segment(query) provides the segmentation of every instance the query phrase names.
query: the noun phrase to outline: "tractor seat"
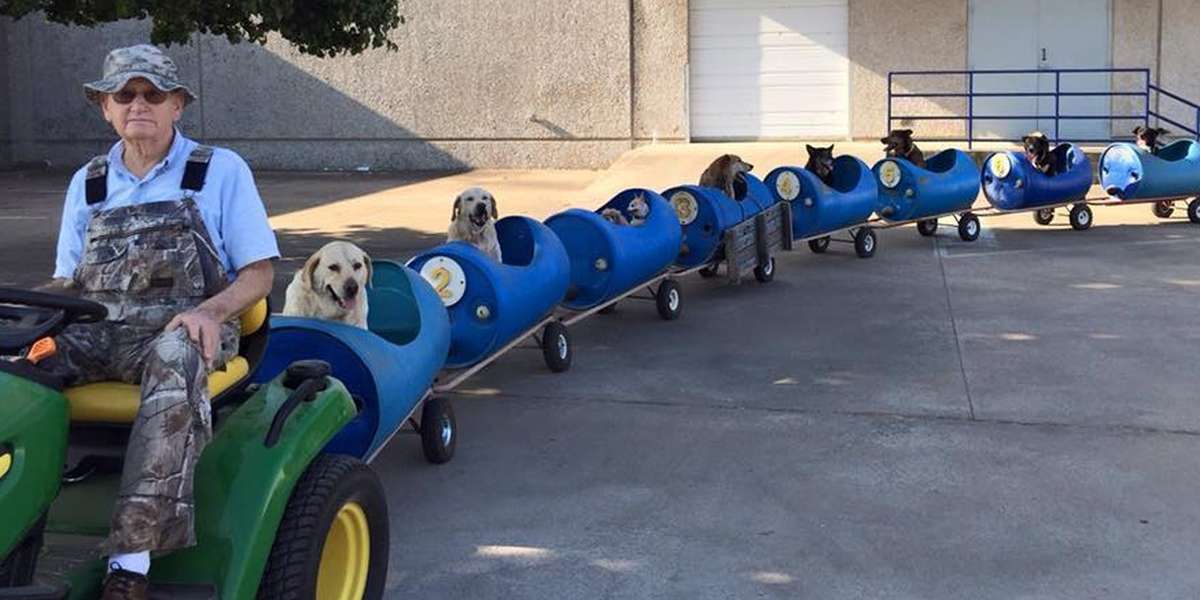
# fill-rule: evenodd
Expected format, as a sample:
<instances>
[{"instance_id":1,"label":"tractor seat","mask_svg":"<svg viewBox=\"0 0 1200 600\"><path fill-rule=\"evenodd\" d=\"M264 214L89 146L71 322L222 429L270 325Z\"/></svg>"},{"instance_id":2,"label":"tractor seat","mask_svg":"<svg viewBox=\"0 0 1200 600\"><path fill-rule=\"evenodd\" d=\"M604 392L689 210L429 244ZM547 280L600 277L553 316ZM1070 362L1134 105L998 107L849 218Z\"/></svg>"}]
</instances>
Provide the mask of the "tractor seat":
<instances>
[{"instance_id":1,"label":"tractor seat","mask_svg":"<svg viewBox=\"0 0 1200 600\"><path fill-rule=\"evenodd\" d=\"M65 388L64 393L69 403L71 423L131 424L135 419L141 402L140 385L106 381ZM221 396L236 391L249 381L249 377L260 360L265 344L269 311L267 300L263 299L240 316L242 334L239 349L239 354L209 375L208 382L210 401L216 403Z\"/></svg>"}]
</instances>

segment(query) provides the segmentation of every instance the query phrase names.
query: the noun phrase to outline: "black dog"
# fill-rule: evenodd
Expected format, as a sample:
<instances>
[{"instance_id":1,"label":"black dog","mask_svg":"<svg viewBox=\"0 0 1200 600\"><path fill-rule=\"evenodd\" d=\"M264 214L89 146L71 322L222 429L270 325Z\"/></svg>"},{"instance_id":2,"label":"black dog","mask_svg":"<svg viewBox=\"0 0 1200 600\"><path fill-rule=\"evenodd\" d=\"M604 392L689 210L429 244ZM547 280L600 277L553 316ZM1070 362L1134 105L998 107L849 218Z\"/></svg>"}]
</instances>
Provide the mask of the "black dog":
<instances>
[{"instance_id":1,"label":"black dog","mask_svg":"<svg viewBox=\"0 0 1200 600\"><path fill-rule=\"evenodd\" d=\"M1036 131L1022 137L1025 155L1036 169L1048 176L1055 175L1057 171L1050 148L1050 142L1042 132Z\"/></svg>"},{"instance_id":2,"label":"black dog","mask_svg":"<svg viewBox=\"0 0 1200 600\"><path fill-rule=\"evenodd\" d=\"M808 161L804 168L811 172L827 185L832 185L834 158L833 152L834 146L832 145L827 148L820 148L806 145L806 149L808 154Z\"/></svg>"},{"instance_id":3,"label":"black dog","mask_svg":"<svg viewBox=\"0 0 1200 600\"><path fill-rule=\"evenodd\" d=\"M1168 133L1168 131L1162 128L1149 128L1142 126L1137 126L1132 132L1135 137L1137 145L1151 153L1152 155L1156 155L1159 147L1158 138Z\"/></svg>"},{"instance_id":4,"label":"black dog","mask_svg":"<svg viewBox=\"0 0 1200 600\"><path fill-rule=\"evenodd\" d=\"M885 137L880 140L885 146L886 156L891 157L903 158L924 169L925 165L924 154L913 142L911 129L903 129L901 130L893 130Z\"/></svg>"}]
</instances>

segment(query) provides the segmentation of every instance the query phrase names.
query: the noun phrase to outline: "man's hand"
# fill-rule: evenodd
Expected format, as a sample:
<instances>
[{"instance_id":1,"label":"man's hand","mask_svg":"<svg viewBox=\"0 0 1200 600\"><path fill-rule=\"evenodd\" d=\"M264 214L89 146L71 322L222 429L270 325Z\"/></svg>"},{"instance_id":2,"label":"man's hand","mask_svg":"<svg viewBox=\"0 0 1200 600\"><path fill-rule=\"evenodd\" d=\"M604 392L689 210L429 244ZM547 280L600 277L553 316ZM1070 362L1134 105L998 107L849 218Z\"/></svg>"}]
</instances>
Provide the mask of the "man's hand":
<instances>
[{"instance_id":1,"label":"man's hand","mask_svg":"<svg viewBox=\"0 0 1200 600\"><path fill-rule=\"evenodd\" d=\"M54 278L49 282L37 287L32 291L63 295L78 296L81 290L77 287L72 279L66 278Z\"/></svg>"},{"instance_id":2,"label":"man's hand","mask_svg":"<svg viewBox=\"0 0 1200 600\"><path fill-rule=\"evenodd\" d=\"M203 357L210 372L214 367L214 363L218 353L221 335L221 322L205 310L198 308L178 314L165 326L165 331L171 331L180 327L185 328L191 340L201 348Z\"/></svg>"}]
</instances>

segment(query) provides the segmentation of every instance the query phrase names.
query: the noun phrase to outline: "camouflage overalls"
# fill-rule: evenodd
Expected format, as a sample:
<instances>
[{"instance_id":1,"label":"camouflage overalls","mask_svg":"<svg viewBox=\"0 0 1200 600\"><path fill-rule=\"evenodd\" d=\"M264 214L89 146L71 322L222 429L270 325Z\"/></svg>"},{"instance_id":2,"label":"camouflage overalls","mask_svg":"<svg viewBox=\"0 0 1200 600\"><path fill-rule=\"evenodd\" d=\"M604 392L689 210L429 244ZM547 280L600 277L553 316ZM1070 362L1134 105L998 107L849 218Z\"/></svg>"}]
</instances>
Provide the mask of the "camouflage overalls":
<instances>
[{"instance_id":1,"label":"camouflage overalls","mask_svg":"<svg viewBox=\"0 0 1200 600\"><path fill-rule=\"evenodd\" d=\"M105 304L109 311L106 322L71 326L56 338L59 353L41 364L71 385L107 380L141 384L141 402L126 451L120 487L104 551L110 553L170 550L194 545L193 475L199 454L212 435L206 368L200 348L191 341L185 328L163 331L173 316L193 308L226 287L228 280L192 196L201 188L211 149L200 145L189 157L179 199L103 210L106 157L95 158L88 166L88 204L94 210L88 223L83 253L73 278L83 297ZM236 321L223 324L217 365L223 364L236 354L240 330Z\"/></svg>"}]
</instances>

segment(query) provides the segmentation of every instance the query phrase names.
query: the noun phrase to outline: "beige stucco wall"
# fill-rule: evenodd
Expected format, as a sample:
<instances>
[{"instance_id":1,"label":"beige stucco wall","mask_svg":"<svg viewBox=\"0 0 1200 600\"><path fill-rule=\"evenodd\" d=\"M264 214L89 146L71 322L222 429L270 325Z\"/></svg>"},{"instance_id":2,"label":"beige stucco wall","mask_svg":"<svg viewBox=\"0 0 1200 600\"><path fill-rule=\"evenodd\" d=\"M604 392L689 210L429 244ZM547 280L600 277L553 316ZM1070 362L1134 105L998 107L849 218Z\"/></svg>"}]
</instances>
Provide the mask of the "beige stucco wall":
<instances>
[{"instance_id":1,"label":"beige stucco wall","mask_svg":"<svg viewBox=\"0 0 1200 600\"><path fill-rule=\"evenodd\" d=\"M258 167L314 169L451 169L467 167L603 167L633 145L634 138L680 140L686 133L683 73L687 55L686 0L612 0L589 2L479 0L403 3L407 23L391 34L400 51L370 51L358 56L323 60L301 55L276 37L264 47L250 44L231 46L222 38L197 35L189 45L168 49L202 99L187 110L186 133L239 150ZM147 40L147 24L123 23L93 29L66 27L28 18L4 25L13 35L12 51L0 53L0 62L15 78L4 97L17 153L25 161L49 159L58 164L77 164L110 143L112 134L80 92L80 83L98 76L105 49ZM637 32L632 38L631 9L636 14Z\"/></svg>"},{"instance_id":2,"label":"beige stucco wall","mask_svg":"<svg viewBox=\"0 0 1200 600\"><path fill-rule=\"evenodd\" d=\"M855 138L878 138L885 130L888 71L897 70L930 70L965 69L967 58L967 0L923 0L912 2L897 2L886 0L849 0L850 109L851 136ZM893 105L895 112L914 115L963 114L965 104L961 100L952 99L939 102L910 100ZM961 77L922 77L897 81L896 90L961 92L966 88ZM912 125L904 125L917 131L919 138L946 135L961 136L963 131L962 123L943 121L923 121Z\"/></svg>"},{"instance_id":3,"label":"beige stucco wall","mask_svg":"<svg viewBox=\"0 0 1200 600\"><path fill-rule=\"evenodd\" d=\"M1160 84L1164 89L1200 104L1200 0L1162 0L1162 43ZM1197 117L1194 110L1172 100L1163 98L1158 108L1165 115L1189 126L1195 127ZM1178 130L1174 125L1164 124L1168 130Z\"/></svg>"},{"instance_id":4,"label":"beige stucco wall","mask_svg":"<svg viewBox=\"0 0 1200 600\"><path fill-rule=\"evenodd\" d=\"M670 141L683 141L687 136L686 69L688 58L688 0L634 0L633 40L634 54L632 97L634 105L633 131L637 142Z\"/></svg>"},{"instance_id":5,"label":"beige stucco wall","mask_svg":"<svg viewBox=\"0 0 1200 600\"><path fill-rule=\"evenodd\" d=\"M1161 0L1112 0L1112 66L1120 68L1151 68L1150 78L1152 83L1159 75L1157 66L1159 13ZM1113 114L1138 114L1145 110L1145 100L1141 98L1117 98L1112 99ZM1132 91L1141 89L1145 80L1142 74L1118 74L1113 77L1113 91ZM1112 129L1115 136L1127 136L1138 121L1114 121Z\"/></svg>"}]
</instances>

